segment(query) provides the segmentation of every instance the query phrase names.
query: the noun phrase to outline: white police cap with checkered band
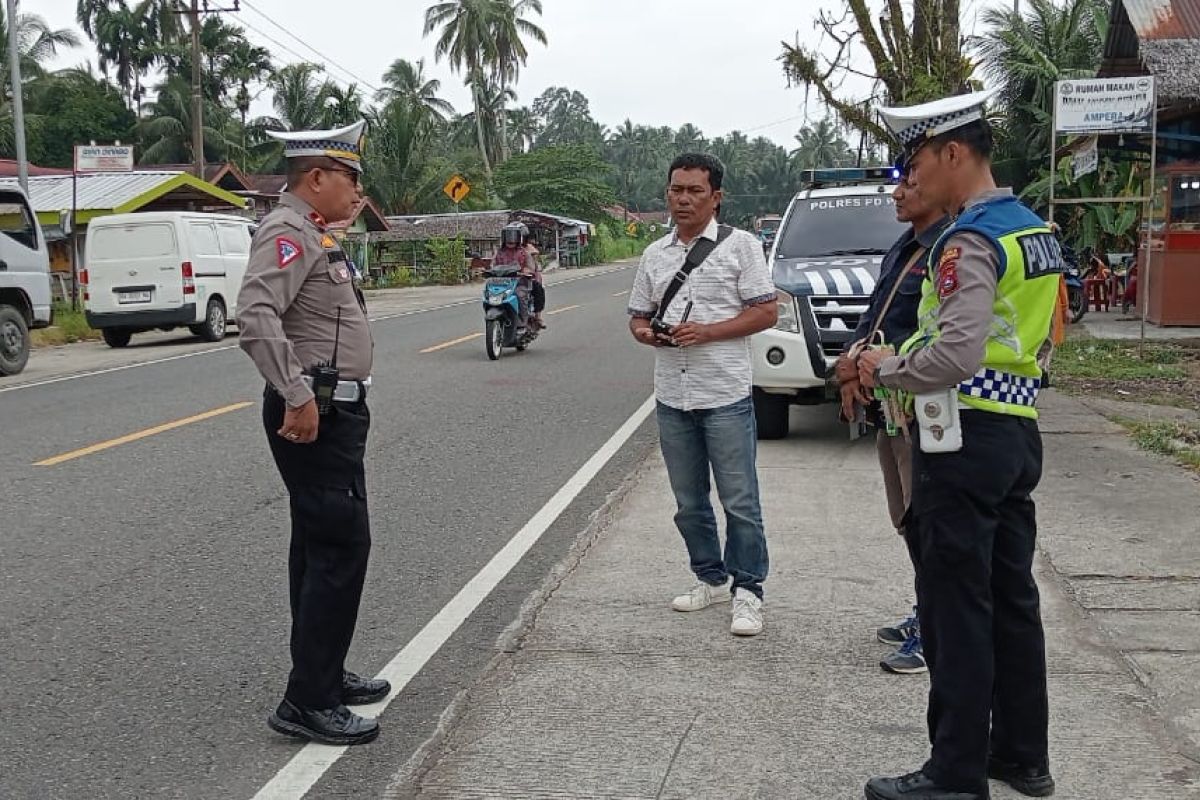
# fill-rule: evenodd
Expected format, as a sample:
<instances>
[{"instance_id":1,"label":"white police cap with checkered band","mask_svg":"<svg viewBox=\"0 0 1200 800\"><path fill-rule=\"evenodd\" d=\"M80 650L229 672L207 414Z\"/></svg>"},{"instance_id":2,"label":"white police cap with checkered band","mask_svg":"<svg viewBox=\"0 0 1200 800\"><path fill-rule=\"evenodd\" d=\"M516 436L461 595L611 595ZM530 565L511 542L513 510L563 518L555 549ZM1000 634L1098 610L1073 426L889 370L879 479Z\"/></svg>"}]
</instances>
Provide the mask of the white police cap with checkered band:
<instances>
[{"instance_id":1,"label":"white police cap with checkered band","mask_svg":"<svg viewBox=\"0 0 1200 800\"><path fill-rule=\"evenodd\" d=\"M984 107L997 90L987 90L944 98L939 100L908 107L879 107L877 111L885 124L897 138L906 151L910 152L922 142L986 117Z\"/></svg>"},{"instance_id":2,"label":"white police cap with checkered band","mask_svg":"<svg viewBox=\"0 0 1200 800\"><path fill-rule=\"evenodd\" d=\"M284 143L284 153L286 158L293 158L307 156L326 156L362 172L362 149L364 140L363 131L366 124L364 119L341 128L330 130L298 131L291 132L279 131L266 131L267 135Z\"/></svg>"}]
</instances>

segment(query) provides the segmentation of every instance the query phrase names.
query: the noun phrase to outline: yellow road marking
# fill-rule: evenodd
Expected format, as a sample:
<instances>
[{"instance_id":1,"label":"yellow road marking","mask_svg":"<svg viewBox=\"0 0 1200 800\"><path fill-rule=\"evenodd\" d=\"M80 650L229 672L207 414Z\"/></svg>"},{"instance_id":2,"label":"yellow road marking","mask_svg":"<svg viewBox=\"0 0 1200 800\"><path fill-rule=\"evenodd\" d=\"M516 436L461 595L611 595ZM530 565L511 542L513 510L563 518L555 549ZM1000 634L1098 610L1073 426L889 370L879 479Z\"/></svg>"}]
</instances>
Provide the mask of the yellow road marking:
<instances>
[{"instance_id":1,"label":"yellow road marking","mask_svg":"<svg viewBox=\"0 0 1200 800\"><path fill-rule=\"evenodd\" d=\"M166 423L122 436L37 462L33 466L52 466L136 441L221 415L253 406L254 402L240 402L189 417Z\"/></svg>"},{"instance_id":2,"label":"yellow road marking","mask_svg":"<svg viewBox=\"0 0 1200 800\"><path fill-rule=\"evenodd\" d=\"M546 316L551 316L575 309L580 308L580 305L576 304L556 309L552 311L546 312Z\"/></svg>"},{"instance_id":3,"label":"yellow road marking","mask_svg":"<svg viewBox=\"0 0 1200 800\"><path fill-rule=\"evenodd\" d=\"M427 348L419 351L420 354L426 354L435 352L482 337L483 333L474 333L469 335L433 346Z\"/></svg>"}]
</instances>

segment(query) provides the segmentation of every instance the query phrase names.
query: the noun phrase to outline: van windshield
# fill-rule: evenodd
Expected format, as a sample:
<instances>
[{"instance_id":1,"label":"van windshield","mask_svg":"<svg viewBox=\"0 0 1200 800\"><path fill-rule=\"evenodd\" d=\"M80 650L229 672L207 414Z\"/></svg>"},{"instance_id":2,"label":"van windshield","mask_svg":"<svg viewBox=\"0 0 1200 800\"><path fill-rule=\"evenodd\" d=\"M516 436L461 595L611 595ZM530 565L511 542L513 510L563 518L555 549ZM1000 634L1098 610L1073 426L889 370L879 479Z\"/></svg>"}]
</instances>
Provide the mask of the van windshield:
<instances>
[{"instance_id":1,"label":"van windshield","mask_svg":"<svg viewBox=\"0 0 1200 800\"><path fill-rule=\"evenodd\" d=\"M776 255L783 258L814 258L841 255L883 255L909 226L896 220L894 199L888 194L873 193L867 195L797 199L783 229L779 234Z\"/></svg>"},{"instance_id":2,"label":"van windshield","mask_svg":"<svg viewBox=\"0 0 1200 800\"><path fill-rule=\"evenodd\" d=\"M31 213L20 195L6 192L0 192L0 231L14 240L31 249L36 249L38 246L36 230Z\"/></svg>"},{"instance_id":3,"label":"van windshield","mask_svg":"<svg viewBox=\"0 0 1200 800\"><path fill-rule=\"evenodd\" d=\"M162 223L143 224L100 227L89 234L88 247L89 260L112 260L163 257L175 255L177 251L174 228L170 224Z\"/></svg>"}]
</instances>

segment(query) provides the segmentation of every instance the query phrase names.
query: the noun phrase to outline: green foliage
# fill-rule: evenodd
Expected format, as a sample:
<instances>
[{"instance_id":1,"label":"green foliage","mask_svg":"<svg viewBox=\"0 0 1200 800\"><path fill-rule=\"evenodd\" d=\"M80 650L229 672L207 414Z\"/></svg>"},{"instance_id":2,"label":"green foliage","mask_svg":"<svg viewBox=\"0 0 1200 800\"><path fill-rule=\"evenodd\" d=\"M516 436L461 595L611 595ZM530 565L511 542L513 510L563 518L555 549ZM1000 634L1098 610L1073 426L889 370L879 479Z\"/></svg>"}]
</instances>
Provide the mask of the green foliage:
<instances>
[{"instance_id":1,"label":"green foliage","mask_svg":"<svg viewBox=\"0 0 1200 800\"><path fill-rule=\"evenodd\" d=\"M1200 425L1179 421L1160 421L1156 422L1125 422L1139 448L1174 458L1182 464L1200 472Z\"/></svg>"},{"instance_id":2,"label":"green foliage","mask_svg":"<svg viewBox=\"0 0 1200 800\"><path fill-rule=\"evenodd\" d=\"M466 242L462 237L452 239L438 238L429 240L426 245L431 255L431 272L434 279L437 283L448 285L463 283L469 279L469 272L466 257Z\"/></svg>"},{"instance_id":3,"label":"green foliage","mask_svg":"<svg viewBox=\"0 0 1200 800\"><path fill-rule=\"evenodd\" d=\"M613 202L612 191L603 179L609 168L595 149L585 145L558 145L536 149L529 153L515 156L503 164L495 173L495 188L510 208L538 210L590 221L600 221L606 218L605 206Z\"/></svg>"},{"instance_id":4,"label":"green foliage","mask_svg":"<svg viewBox=\"0 0 1200 800\"><path fill-rule=\"evenodd\" d=\"M631 237L617 233L608 225L602 225L597 228L597 234L590 238L587 246L580 252L580 265L587 266L608 263L640 256L653 239L642 237Z\"/></svg>"},{"instance_id":5,"label":"green foliage","mask_svg":"<svg viewBox=\"0 0 1200 800\"><path fill-rule=\"evenodd\" d=\"M56 346L100 339L102 334L88 326L83 310L72 310L69 303L56 302L53 309L54 325L48 328L31 331L31 342L34 347Z\"/></svg>"},{"instance_id":6,"label":"green foliage","mask_svg":"<svg viewBox=\"0 0 1200 800\"><path fill-rule=\"evenodd\" d=\"M81 70L68 70L36 82L28 90L27 112L40 118L39 124L28 131L28 152L31 161L44 166L70 168L73 160L73 145L93 141L104 143L133 141L135 115L127 108L116 87Z\"/></svg>"}]
</instances>

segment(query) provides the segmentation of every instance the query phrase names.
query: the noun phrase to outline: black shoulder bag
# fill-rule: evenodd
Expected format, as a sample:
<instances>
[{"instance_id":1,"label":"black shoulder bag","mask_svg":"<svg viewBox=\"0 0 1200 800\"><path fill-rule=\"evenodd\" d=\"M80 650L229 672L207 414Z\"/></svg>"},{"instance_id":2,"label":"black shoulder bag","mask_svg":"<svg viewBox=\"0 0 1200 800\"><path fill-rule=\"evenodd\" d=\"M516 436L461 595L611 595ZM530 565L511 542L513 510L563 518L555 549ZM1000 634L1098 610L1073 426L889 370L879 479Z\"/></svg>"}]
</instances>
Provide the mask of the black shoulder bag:
<instances>
[{"instance_id":1,"label":"black shoulder bag","mask_svg":"<svg viewBox=\"0 0 1200 800\"><path fill-rule=\"evenodd\" d=\"M651 321L651 329L657 334L669 336L674 326L664 323L663 317L670 304L689 277L691 273L705 261L717 247L731 235L733 228L727 225L719 225L718 235L715 241L700 237L689 251L681 268L673 277L658 305L657 311ZM686 321L686 311L681 323Z\"/></svg>"}]
</instances>

